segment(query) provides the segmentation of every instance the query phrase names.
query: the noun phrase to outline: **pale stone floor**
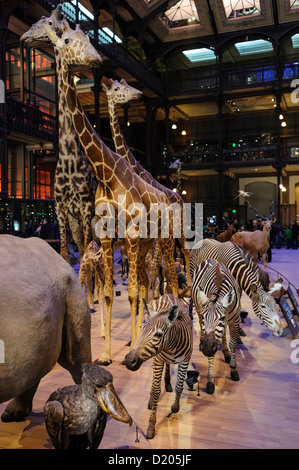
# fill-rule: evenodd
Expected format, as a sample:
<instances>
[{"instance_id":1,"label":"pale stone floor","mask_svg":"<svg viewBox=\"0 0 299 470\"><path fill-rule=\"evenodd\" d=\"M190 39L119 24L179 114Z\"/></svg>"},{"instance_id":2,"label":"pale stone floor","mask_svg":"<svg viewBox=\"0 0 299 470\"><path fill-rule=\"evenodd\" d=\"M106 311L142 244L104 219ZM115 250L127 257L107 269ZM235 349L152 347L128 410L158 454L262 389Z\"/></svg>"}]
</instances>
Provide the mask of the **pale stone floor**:
<instances>
[{"instance_id":1,"label":"pale stone floor","mask_svg":"<svg viewBox=\"0 0 299 470\"><path fill-rule=\"evenodd\" d=\"M288 332L280 338L273 337L270 332L253 313L249 297L242 295L242 308L250 313L242 325L246 333L242 345L238 345L237 358L240 382L233 382L230 377L229 366L224 362L222 352L218 350L215 360L215 381L216 387L214 395L207 395L206 389L207 360L198 350L199 337L195 323L192 364L200 373L199 396L195 385L194 391L189 391L186 384L181 399L181 408L178 414L168 417L174 394L165 392L163 384L157 414L156 437L149 441L139 432L139 442L135 442L137 429L109 418L100 449L299 449L299 343ZM114 378L114 386L127 409L143 431L146 431L150 412L147 407L151 383L152 361L148 361L136 372L129 371L120 363L129 349L127 343L130 339L130 324L126 282L120 276L117 263L114 276L117 283L115 290L122 293L114 298L112 326L112 364L108 367ZM72 379L68 372L56 365L52 371L42 380L34 398L32 414L24 421L17 423L0 423L0 449L51 449L52 445L46 432L43 416L43 405L51 393L58 388L72 384ZM282 249L273 251L273 258L268 271L273 281L280 277L271 269L277 269L299 289L298 267L299 263L299 251ZM92 343L93 359L98 358L104 344L98 337L98 310L92 314ZM176 370L172 367L172 383L174 387ZM0 414L4 411L6 404L1 403ZM296 347L298 360L293 360ZM286 326L286 322L281 314L282 323Z\"/></svg>"}]
</instances>

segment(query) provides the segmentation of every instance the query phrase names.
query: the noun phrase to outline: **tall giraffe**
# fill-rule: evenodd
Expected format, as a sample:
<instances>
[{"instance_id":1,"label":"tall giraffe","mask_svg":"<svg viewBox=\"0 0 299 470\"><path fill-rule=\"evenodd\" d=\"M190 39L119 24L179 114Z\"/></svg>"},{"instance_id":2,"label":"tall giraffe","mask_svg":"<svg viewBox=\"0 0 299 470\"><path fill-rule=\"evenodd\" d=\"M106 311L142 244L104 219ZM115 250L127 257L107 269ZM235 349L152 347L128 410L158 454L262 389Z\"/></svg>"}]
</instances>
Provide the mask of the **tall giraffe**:
<instances>
[{"instance_id":1,"label":"tall giraffe","mask_svg":"<svg viewBox=\"0 0 299 470\"><path fill-rule=\"evenodd\" d=\"M150 230L155 230L165 258L170 275L174 295L178 295L178 285L173 255L174 251L174 245L172 217L170 217L169 230L170 236L163 238L162 229L162 215L159 209L161 203L169 207L169 202L165 195L145 182L141 177L134 172L126 160L108 148L96 132L88 120L79 100L71 73L71 65L97 65L101 64L101 58L79 26L73 31L65 20L66 31L60 39L50 27L46 26L51 41L60 49L63 85L68 107L72 116L73 124L81 144L98 180L95 204L97 213L101 222L101 204L105 203L108 214L103 218L106 222L116 221L115 234L100 233L100 239L104 255L105 279L104 293L106 302L106 319L105 342L104 350L98 362L106 365L111 363L111 314L113 299L113 246L115 238L124 238L129 260L128 293L131 312L131 329L132 337L131 348L134 345L139 335L142 319L142 313L140 310L136 324L138 293L138 272L137 267L142 235L136 231L136 210L145 215L144 225L139 224L139 231L145 228L148 235L154 233ZM121 228L123 232L119 237Z\"/></svg>"},{"instance_id":2,"label":"tall giraffe","mask_svg":"<svg viewBox=\"0 0 299 470\"><path fill-rule=\"evenodd\" d=\"M67 237L68 224L74 240L77 245L81 259L92 237L91 222L94 215L94 207L96 184L87 161L80 148L77 136L74 130L71 116L68 109L62 83L61 59L59 50L54 45L56 62L57 86L58 97L59 157L56 167L54 185L55 208L60 234L60 254L64 259L68 260ZM50 42L45 26L49 25L59 37L64 33L64 22L60 19L61 7L59 4L49 17L43 17L36 23L20 38L29 45L35 41L46 43Z\"/></svg>"},{"instance_id":3,"label":"tall giraffe","mask_svg":"<svg viewBox=\"0 0 299 470\"><path fill-rule=\"evenodd\" d=\"M185 258L187 274L187 281L189 286L191 286L190 267L190 259L189 250L185 248L184 226L183 219L184 215L183 204L183 200L181 197L180 192L176 193L158 182L135 158L129 148L121 130L116 110L116 106L120 104L124 104L132 100L138 99L142 93L128 84L123 78L119 81L110 79L104 76L101 82L102 87L107 97L110 126L116 152L128 161L136 173L149 184L160 191L164 193L172 204L179 204L180 210L180 220L175 221L175 223L181 224L181 236L178 240ZM160 246L157 242L156 249L160 251Z\"/></svg>"}]
</instances>

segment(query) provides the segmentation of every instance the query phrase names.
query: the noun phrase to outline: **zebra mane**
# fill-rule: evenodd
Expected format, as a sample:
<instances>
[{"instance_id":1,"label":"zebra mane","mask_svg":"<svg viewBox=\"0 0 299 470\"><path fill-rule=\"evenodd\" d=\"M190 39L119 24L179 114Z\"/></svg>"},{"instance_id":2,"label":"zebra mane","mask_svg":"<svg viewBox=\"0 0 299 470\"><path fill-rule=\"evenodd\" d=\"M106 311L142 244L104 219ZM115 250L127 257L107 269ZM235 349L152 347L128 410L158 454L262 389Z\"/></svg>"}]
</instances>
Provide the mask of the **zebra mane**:
<instances>
[{"instance_id":1,"label":"zebra mane","mask_svg":"<svg viewBox=\"0 0 299 470\"><path fill-rule=\"evenodd\" d=\"M173 295L171 294L166 294L151 302L150 305L151 309L154 310L154 314L157 315L162 315L168 312L172 306L176 305L177 307L178 305L179 311L178 316L182 316L181 315L186 313L188 314L185 304L180 300Z\"/></svg>"},{"instance_id":2,"label":"zebra mane","mask_svg":"<svg viewBox=\"0 0 299 470\"><path fill-rule=\"evenodd\" d=\"M267 273L260 268L255 262L251 255L241 246L235 245L239 250L245 261L248 267L252 269L258 280L266 291L269 290L270 281L268 273Z\"/></svg>"}]
</instances>

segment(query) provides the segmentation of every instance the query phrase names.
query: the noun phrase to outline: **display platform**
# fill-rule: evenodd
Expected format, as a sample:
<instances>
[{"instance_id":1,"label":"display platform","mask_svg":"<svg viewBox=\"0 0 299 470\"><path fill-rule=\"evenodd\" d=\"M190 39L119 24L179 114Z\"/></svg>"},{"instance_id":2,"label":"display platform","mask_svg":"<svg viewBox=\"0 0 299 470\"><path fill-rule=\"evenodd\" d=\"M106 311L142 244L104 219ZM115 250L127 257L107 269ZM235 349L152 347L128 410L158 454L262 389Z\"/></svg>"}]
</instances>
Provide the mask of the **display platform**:
<instances>
[{"instance_id":1,"label":"display platform","mask_svg":"<svg viewBox=\"0 0 299 470\"><path fill-rule=\"evenodd\" d=\"M195 327L192 364L200 372L199 393L196 384L193 391L189 391L186 383L181 398L181 408L178 414L167 417L174 399L174 393L165 392L163 382L161 396L158 404L156 434L153 440L147 440L139 431L136 443L136 428L109 418L100 449L299 449L299 423L299 339L294 339L290 333L279 338L272 336L270 332L252 312L251 302L247 296L242 295L242 308L249 313L242 326L246 334L237 350L237 360L240 382L231 381L229 366L225 362L219 346L215 361L215 395L207 395L206 390L208 360L198 351L199 337ZM113 375L115 389L131 415L142 430L146 431L150 412L147 408L152 377L152 361L145 362L137 372L128 371L121 362L129 350L127 344L130 339L130 325L129 304L127 298L127 279L121 279L120 267L116 257L115 270L115 294L112 321L112 352L113 362L108 368ZM45 428L43 413L43 406L50 394L58 388L73 384L68 372L57 365L42 381L34 397L33 411L26 421L15 423L0 423L0 449L51 449L52 445ZM298 287L298 273L299 251L282 249L273 251L273 258L268 271L273 282L279 277L272 269L282 273ZM92 341L93 361L99 356L103 346L98 334L98 308L92 315ZM172 367L172 385L175 386L176 367ZM4 411L6 404L1 403L0 414ZM283 326L287 327L286 322L281 314Z\"/></svg>"}]
</instances>

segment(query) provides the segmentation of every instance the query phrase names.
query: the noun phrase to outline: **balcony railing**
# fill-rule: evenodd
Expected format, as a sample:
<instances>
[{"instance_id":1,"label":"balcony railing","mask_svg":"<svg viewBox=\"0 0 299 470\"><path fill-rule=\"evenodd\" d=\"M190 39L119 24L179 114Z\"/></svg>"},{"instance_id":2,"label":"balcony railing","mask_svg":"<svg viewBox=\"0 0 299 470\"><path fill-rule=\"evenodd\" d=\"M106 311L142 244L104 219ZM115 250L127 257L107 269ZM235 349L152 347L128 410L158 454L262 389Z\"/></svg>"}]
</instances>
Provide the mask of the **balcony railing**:
<instances>
[{"instance_id":1,"label":"balcony railing","mask_svg":"<svg viewBox=\"0 0 299 470\"><path fill-rule=\"evenodd\" d=\"M229 90L246 89L265 86L274 84L278 79L277 71L275 66L262 66L256 67L231 68L222 68L221 77L218 78L217 71L212 75L200 77L181 79L177 79L172 76L167 85L167 91L169 96L199 94L206 94L217 89L224 91ZM299 77L299 63L285 64L282 67L282 83L286 84Z\"/></svg>"},{"instance_id":2,"label":"balcony railing","mask_svg":"<svg viewBox=\"0 0 299 470\"><path fill-rule=\"evenodd\" d=\"M13 101L9 99L7 101L7 124L9 131L14 131L26 134L40 139L55 142L57 129L56 118L50 115L46 114L35 108L25 104Z\"/></svg>"}]
</instances>

